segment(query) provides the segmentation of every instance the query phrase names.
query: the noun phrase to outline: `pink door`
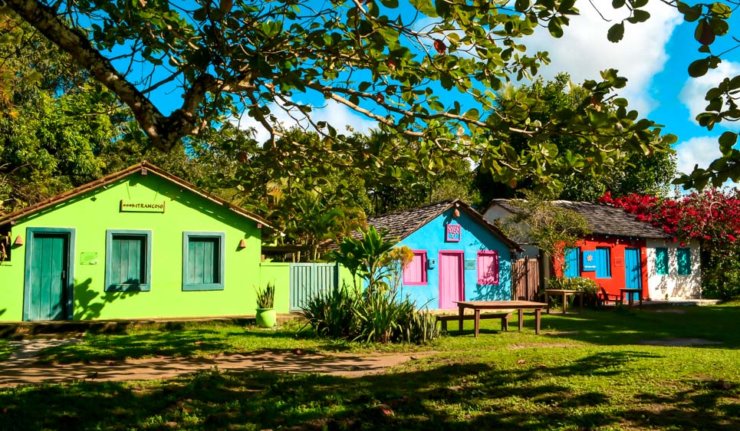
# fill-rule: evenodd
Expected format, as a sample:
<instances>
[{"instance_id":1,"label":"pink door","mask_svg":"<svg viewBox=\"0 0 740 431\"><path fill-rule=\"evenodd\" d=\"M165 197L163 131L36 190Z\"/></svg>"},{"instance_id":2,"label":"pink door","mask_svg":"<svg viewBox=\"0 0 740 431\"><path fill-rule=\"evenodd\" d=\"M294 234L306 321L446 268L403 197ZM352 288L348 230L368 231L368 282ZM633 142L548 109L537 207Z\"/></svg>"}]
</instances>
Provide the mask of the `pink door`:
<instances>
[{"instance_id":1,"label":"pink door","mask_svg":"<svg viewBox=\"0 0 740 431\"><path fill-rule=\"evenodd\" d=\"M440 309L457 309L457 304L453 301L460 301L464 300L464 285L463 252L451 251L444 251L439 253L439 305Z\"/></svg>"}]
</instances>

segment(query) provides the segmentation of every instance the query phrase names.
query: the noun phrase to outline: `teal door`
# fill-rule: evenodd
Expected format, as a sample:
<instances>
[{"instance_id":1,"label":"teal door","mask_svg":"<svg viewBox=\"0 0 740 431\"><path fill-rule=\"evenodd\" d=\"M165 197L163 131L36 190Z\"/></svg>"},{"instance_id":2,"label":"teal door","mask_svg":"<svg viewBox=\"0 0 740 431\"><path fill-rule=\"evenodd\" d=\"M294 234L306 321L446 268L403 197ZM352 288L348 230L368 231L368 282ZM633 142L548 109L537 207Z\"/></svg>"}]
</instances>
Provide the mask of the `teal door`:
<instances>
[{"instance_id":1,"label":"teal door","mask_svg":"<svg viewBox=\"0 0 740 431\"><path fill-rule=\"evenodd\" d=\"M625 287L631 289L642 289L642 278L641 267L640 250L635 248L625 248ZM638 299L637 295L635 294L633 299L636 300Z\"/></svg>"},{"instance_id":2,"label":"teal door","mask_svg":"<svg viewBox=\"0 0 740 431\"><path fill-rule=\"evenodd\" d=\"M70 235L65 232L61 232L34 230L29 229L28 242L26 253L25 320L59 320L69 318L71 295L69 291L70 269L69 254L70 248Z\"/></svg>"}]
</instances>

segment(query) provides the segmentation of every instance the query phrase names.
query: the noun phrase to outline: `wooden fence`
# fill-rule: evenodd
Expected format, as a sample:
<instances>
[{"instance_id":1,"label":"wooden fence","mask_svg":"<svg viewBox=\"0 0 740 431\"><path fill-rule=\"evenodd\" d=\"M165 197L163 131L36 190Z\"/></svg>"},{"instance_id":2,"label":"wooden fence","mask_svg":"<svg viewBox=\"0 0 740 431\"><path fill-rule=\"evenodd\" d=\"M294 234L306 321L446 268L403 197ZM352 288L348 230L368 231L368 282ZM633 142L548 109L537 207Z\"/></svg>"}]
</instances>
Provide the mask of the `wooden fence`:
<instances>
[{"instance_id":1,"label":"wooden fence","mask_svg":"<svg viewBox=\"0 0 740 431\"><path fill-rule=\"evenodd\" d=\"M536 300L536 295L540 288L540 266L539 259L526 257L516 260L513 266L514 288L514 299L527 300Z\"/></svg>"},{"instance_id":2,"label":"wooden fence","mask_svg":"<svg viewBox=\"0 0 740 431\"><path fill-rule=\"evenodd\" d=\"M314 296L332 289L339 283L339 268L337 264L333 263L290 263L290 311L298 311L305 305L307 300Z\"/></svg>"}]
</instances>

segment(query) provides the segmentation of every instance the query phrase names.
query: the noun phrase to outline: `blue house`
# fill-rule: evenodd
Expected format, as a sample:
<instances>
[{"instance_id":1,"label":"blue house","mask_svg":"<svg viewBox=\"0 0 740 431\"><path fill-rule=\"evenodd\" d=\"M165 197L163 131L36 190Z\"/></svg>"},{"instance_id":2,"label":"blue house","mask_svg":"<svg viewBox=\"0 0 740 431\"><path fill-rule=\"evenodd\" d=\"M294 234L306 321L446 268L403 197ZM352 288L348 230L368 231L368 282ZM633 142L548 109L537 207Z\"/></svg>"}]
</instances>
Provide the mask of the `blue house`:
<instances>
[{"instance_id":1,"label":"blue house","mask_svg":"<svg viewBox=\"0 0 740 431\"><path fill-rule=\"evenodd\" d=\"M477 301L510 300L512 296L512 260L519 249L518 245L506 237L498 228L484 220L482 216L462 201L456 200L437 203L423 207L389 214L369 219L368 223L380 231L385 231L388 238L396 240L398 246L406 246L414 252L414 259L403 268L401 295L410 298L419 308L426 307L430 309L456 309L455 301Z\"/></svg>"}]
</instances>

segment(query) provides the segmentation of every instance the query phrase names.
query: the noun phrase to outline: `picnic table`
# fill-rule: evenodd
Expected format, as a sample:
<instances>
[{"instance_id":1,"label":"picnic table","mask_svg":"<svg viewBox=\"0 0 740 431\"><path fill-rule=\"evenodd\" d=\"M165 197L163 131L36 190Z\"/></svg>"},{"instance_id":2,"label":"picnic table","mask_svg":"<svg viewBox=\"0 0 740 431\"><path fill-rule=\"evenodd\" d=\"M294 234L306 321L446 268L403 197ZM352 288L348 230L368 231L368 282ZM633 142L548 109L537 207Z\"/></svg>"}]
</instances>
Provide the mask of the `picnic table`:
<instances>
[{"instance_id":1,"label":"picnic table","mask_svg":"<svg viewBox=\"0 0 740 431\"><path fill-rule=\"evenodd\" d=\"M539 335L541 324L541 310L547 306L546 303L518 300L516 301L454 301L458 304L459 314L459 329L461 332L463 328L464 312L467 307L474 311L474 327L475 337L479 336L480 316L480 310L518 310L518 328L520 332L523 327L523 310L534 310L535 314L535 332Z\"/></svg>"},{"instance_id":2,"label":"picnic table","mask_svg":"<svg viewBox=\"0 0 740 431\"><path fill-rule=\"evenodd\" d=\"M566 289L545 289L544 291L545 303L547 303L547 308L546 310L547 314L550 314L550 310L549 299L550 296L562 296L563 305L562 312L564 315L567 310L567 297L576 295L579 299L579 312L583 307L583 293L582 291Z\"/></svg>"},{"instance_id":3,"label":"picnic table","mask_svg":"<svg viewBox=\"0 0 740 431\"><path fill-rule=\"evenodd\" d=\"M642 289L638 288L621 288L620 291L620 302L624 305L624 297L627 296L629 305L633 305L634 301L634 295L632 294L637 294L639 299L639 305L641 308L643 300L642 293Z\"/></svg>"}]
</instances>

